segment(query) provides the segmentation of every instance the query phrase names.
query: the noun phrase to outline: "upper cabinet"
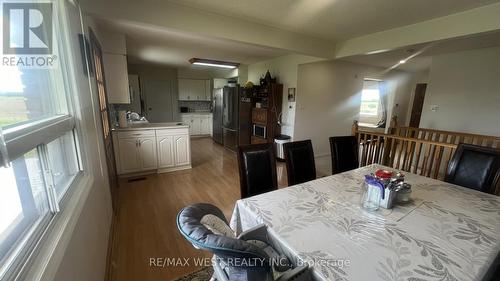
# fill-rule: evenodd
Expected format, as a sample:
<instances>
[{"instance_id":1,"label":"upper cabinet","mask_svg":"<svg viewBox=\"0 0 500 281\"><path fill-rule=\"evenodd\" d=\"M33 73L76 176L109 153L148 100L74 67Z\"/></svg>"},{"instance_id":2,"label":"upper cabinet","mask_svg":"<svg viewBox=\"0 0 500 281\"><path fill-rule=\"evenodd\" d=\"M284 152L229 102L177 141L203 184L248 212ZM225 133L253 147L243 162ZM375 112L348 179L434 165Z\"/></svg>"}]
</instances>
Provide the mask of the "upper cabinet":
<instances>
[{"instance_id":1,"label":"upper cabinet","mask_svg":"<svg viewBox=\"0 0 500 281\"><path fill-rule=\"evenodd\" d=\"M121 54L114 54L104 53L103 55L105 76L108 98L108 102L112 104L131 104L131 98L129 88L127 61L126 56Z\"/></svg>"},{"instance_id":2,"label":"upper cabinet","mask_svg":"<svg viewBox=\"0 0 500 281\"><path fill-rule=\"evenodd\" d=\"M208 79L186 79L182 78L178 80L179 100L186 101L211 101L211 81Z\"/></svg>"}]
</instances>

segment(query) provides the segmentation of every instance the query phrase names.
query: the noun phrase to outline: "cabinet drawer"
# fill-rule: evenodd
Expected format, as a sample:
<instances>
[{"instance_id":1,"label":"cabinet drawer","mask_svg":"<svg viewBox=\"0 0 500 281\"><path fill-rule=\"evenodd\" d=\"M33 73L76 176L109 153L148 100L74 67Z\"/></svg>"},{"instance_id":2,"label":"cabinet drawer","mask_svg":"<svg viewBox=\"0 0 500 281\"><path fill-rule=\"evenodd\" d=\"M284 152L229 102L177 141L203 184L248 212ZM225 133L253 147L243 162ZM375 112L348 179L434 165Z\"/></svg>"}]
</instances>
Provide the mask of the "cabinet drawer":
<instances>
[{"instance_id":1,"label":"cabinet drawer","mask_svg":"<svg viewBox=\"0 0 500 281\"><path fill-rule=\"evenodd\" d=\"M162 129L156 130L156 135L159 136L179 135L188 135L189 133L189 132L188 128L173 128L169 129Z\"/></svg>"},{"instance_id":2,"label":"cabinet drawer","mask_svg":"<svg viewBox=\"0 0 500 281\"><path fill-rule=\"evenodd\" d=\"M153 130L136 131L132 130L133 131L122 131L118 132L118 138L120 139L125 138L129 138L148 137L154 137L155 135L155 131Z\"/></svg>"}]
</instances>

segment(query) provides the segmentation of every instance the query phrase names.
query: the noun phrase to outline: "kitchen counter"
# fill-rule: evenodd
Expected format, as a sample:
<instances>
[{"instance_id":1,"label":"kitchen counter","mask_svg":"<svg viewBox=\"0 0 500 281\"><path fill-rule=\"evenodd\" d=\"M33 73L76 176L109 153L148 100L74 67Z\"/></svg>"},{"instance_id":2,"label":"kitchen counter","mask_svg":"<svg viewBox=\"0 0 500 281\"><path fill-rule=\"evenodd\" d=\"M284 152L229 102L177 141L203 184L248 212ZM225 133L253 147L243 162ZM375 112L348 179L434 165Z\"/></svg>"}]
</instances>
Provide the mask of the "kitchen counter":
<instances>
[{"instance_id":1,"label":"kitchen counter","mask_svg":"<svg viewBox=\"0 0 500 281\"><path fill-rule=\"evenodd\" d=\"M144 130L154 130L158 129L179 128L189 128L189 125L185 124L181 122L166 122L164 123L135 123L130 124L129 122L129 127L122 128L118 127L116 127L112 130L117 131L123 131Z\"/></svg>"}]
</instances>

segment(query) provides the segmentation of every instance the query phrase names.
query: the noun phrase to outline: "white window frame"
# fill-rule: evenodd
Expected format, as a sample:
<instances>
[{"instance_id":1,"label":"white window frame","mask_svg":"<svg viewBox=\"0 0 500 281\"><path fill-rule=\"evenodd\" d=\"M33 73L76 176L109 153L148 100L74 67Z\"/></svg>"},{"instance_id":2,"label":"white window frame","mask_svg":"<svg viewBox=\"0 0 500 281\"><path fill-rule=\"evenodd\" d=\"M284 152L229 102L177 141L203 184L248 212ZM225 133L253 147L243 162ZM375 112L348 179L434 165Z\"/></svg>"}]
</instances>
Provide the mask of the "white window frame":
<instances>
[{"instance_id":1,"label":"white window frame","mask_svg":"<svg viewBox=\"0 0 500 281\"><path fill-rule=\"evenodd\" d=\"M38 149L43 171L47 172L50 168L47 161L46 148L47 144L69 132L74 134L76 155L79 166L79 171L72 179L62 199L58 200L54 189L48 191L51 214L42 219L37 227L32 228L19 244L23 246L13 256L9 258L12 263L1 280L40 280L47 269L49 260L42 257L50 257L55 251L57 244L67 242L68 237L64 240L65 230L76 223L75 215L83 207L82 203L88 196L89 188L81 189L76 187L91 186L94 180L92 175L84 173L85 161L82 150L83 146L82 139L77 137L83 135L80 124L77 120L81 120L81 112L75 109L79 105L77 100L72 93L76 93L77 86L72 83L75 79L76 75L74 71L76 64L72 61L75 57L71 49L70 38L71 34L68 25L67 14L65 8L66 3L58 3L54 12L59 17L56 28L60 28L59 36L65 37L60 39L61 44L59 48L59 57L63 74L67 114L59 115L12 125L0 131L0 164L16 159L32 149ZM73 3L80 8L77 3Z\"/></svg>"}]
</instances>

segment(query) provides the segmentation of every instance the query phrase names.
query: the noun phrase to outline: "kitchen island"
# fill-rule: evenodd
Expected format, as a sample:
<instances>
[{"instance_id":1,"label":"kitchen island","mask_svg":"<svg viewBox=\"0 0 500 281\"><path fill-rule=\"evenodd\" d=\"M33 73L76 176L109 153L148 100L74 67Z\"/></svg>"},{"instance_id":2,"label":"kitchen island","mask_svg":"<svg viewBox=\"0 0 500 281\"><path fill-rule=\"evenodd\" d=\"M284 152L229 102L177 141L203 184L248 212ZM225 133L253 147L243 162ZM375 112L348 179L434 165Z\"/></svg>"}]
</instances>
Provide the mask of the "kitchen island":
<instances>
[{"instance_id":1,"label":"kitchen island","mask_svg":"<svg viewBox=\"0 0 500 281\"><path fill-rule=\"evenodd\" d=\"M152 173L160 173L186 169L191 169L191 152L189 132L189 125L182 123L172 122L174 123L133 123L124 128L117 128L113 129L112 134L118 176L131 176Z\"/></svg>"}]
</instances>

